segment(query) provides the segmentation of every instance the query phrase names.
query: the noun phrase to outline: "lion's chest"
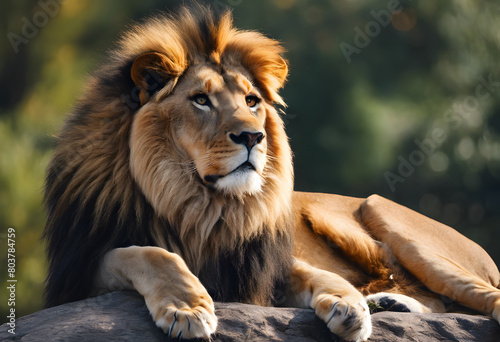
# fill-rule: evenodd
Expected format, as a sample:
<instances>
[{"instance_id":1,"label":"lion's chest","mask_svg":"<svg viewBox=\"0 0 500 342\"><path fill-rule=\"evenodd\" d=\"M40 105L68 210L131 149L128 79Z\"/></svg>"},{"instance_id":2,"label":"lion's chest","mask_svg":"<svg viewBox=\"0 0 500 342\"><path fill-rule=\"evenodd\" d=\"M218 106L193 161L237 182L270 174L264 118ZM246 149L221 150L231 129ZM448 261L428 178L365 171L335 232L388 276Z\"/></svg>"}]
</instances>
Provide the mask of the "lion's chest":
<instances>
[{"instance_id":1,"label":"lion's chest","mask_svg":"<svg viewBox=\"0 0 500 342\"><path fill-rule=\"evenodd\" d=\"M233 301L264 305L271 305L276 291L284 285L289 275L292 258L291 241L288 236L281 236L277 238L273 238L266 236L260 236L249 241L242 243L230 250L223 251L216 256L205 262L198 275L200 280L207 289L214 300L226 302Z\"/></svg>"}]
</instances>

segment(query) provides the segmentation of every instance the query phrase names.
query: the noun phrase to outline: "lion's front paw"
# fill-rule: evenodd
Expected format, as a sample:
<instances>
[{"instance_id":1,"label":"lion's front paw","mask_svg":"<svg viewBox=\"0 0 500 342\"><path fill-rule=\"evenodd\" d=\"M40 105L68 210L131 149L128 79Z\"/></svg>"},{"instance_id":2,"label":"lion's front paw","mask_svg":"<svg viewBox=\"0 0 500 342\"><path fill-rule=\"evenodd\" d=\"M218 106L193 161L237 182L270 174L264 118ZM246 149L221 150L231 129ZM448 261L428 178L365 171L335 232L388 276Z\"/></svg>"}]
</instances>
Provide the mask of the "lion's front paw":
<instances>
[{"instance_id":1,"label":"lion's front paw","mask_svg":"<svg viewBox=\"0 0 500 342\"><path fill-rule=\"evenodd\" d=\"M315 307L315 311L318 317L325 321L330 331L342 338L349 341L366 341L371 334L372 328L370 313L366 302L347 297L343 298L342 297L329 294L319 295Z\"/></svg>"},{"instance_id":2,"label":"lion's front paw","mask_svg":"<svg viewBox=\"0 0 500 342\"><path fill-rule=\"evenodd\" d=\"M213 311L202 307L189 308L189 307L180 308L170 305L159 310L155 319L156 325L161 328L169 337L184 338L208 338L215 332L217 324L217 319Z\"/></svg>"},{"instance_id":3,"label":"lion's front paw","mask_svg":"<svg viewBox=\"0 0 500 342\"><path fill-rule=\"evenodd\" d=\"M217 317L215 316L213 303L210 297L206 298L201 297L196 305L189 306L184 302L175 300L171 301L166 299L162 300L158 303L153 304L150 310L156 324L159 327L170 337L189 339L192 338L209 338L215 332L217 324Z\"/></svg>"}]
</instances>

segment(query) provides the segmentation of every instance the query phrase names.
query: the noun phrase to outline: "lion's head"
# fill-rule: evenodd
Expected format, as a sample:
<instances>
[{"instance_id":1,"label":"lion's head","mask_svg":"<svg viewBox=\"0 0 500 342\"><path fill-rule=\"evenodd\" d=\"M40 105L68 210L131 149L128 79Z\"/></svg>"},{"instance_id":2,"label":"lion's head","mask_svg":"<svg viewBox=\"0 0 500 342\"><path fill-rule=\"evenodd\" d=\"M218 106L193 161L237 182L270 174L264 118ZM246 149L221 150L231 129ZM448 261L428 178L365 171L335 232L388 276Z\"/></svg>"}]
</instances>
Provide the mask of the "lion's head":
<instances>
[{"instance_id":1,"label":"lion's head","mask_svg":"<svg viewBox=\"0 0 500 342\"><path fill-rule=\"evenodd\" d=\"M131 150L131 171L147 196L158 205L158 210L163 211L161 187L155 181L165 177L175 164L175 169L185 165L184 173L193 173L198 177L202 184L226 195L242 198L247 195L253 195L261 191L266 177L270 170L267 164L268 159L266 121L269 104L263 99L263 95L251 81L251 76L242 68L223 61L219 64L202 60L189 68L180 80L172 79L166 82L177 82L175 88L153 96L136 115L133 123L130 146ZM164 66L170 62L165 56L155 52L140 56L133 66L145 70L153 61ZM149 160L153 160L157 167L152 169ZM142 84L139 74L137 83ZM152 130L156 125L160 130Z\"/></svg>"},{"instance_id":2,"label":"lion's head","mask_svg":"<svg viewBox=\"0 0 500 342\"><path fill-rule=\"evenodd\" d=\"M258 33L234 29L229 11L219 17L207 8L183 8L177 16L160 15L134 27L123 36L111 59L91 80L87 91L60 135L57 148L48 169L46 195L49 217L45 233L49 243L48 250L51 261L48 290L49 305L85 296L80 274L75 269L87 262L95 265L106 251L116 247L132 245L158 245L180 254L194 272L201 276L214 268L221 253L227 257L246 246L259 256L252 267L270 274L268 286L264 274L244 281L264 284L266 295L280 270L282 255L290 252L288 232L293 181L291 154L283 123L274 107L275 103L284 104L277 92L284 84L287 74L287 62L282 58L283 49L277 42ZM251 256L239 251L240 264ZM91 282L92 266L86 265L87 275Z\"/></svg>"}]
</instances>

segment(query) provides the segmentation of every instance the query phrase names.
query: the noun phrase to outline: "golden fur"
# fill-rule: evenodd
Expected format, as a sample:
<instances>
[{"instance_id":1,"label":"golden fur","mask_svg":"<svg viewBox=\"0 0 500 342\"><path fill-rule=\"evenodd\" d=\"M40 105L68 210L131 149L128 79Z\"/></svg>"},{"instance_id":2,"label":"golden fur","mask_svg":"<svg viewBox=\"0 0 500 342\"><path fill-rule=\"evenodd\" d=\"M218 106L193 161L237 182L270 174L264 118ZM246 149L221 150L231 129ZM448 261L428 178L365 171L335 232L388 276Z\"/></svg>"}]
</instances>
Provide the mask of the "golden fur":
<instances>
[{"instance_id":1,"label":"golden fur","mask_svg":"<svg viewBox=\"0 0 500 342\"><path fill-rule=\"evenodd\" d=\"M217 16L206 7L181 8L178 14L157 16L131 28L122 38L110 59L90 80L85 94L64 126L47 172L46 200L49 216L45 232L50 263L47 290L47 305L54 305L117 289L136 290L143 295L156 324L171 336L208 337L215 331L217 322L212 300L239 301L263 305L278 304L313 308L333 332L344 338L359 341L367 339L372 331L367 301L378 305L388 298L410 311L446 311L437 293L446 295L468 306L499 318L500 312L499 276L496 267L480 247L470 244L470 251L455 260L450 250L444 254L437 250L439 224L430 230L420 229L422 218L416 213L408 213L391 202L373 196L367 200L320 194L294 193L291 153L283 123L273 104L285 104L277 92L286 80L288 69L280 44L260 34L233 28L230 12ZM413 240L407 240L396 222L407 215L412 224L406 232L419 232ZM482 256L479 264L459 263L473 253ZM469 243L463 236L445 230L455 243ZM461 271L458 276L439 268L447 268Z\"/></svg>"}]
</instances>

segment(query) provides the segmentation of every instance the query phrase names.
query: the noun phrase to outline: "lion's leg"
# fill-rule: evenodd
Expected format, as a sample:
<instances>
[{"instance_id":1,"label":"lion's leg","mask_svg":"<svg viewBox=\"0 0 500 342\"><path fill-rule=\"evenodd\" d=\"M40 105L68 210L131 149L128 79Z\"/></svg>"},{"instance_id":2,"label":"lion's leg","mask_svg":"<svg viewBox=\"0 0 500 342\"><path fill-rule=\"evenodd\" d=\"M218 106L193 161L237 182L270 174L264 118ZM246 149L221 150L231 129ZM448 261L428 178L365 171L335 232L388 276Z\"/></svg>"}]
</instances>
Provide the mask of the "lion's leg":
<instances>
[{"instance_id":1,"label":"lion's leg","mask_svg":"<svg viewBox=\"0 0 500 342\"><path fill-rule=\"evenodd\" d=\"M368 231L378 240L388 245L400 263L432 291L445 296L465 306L492 316L500 323L500 291L498 287L500 280L498 269L489 255L480 247L453 229L379 196L370 196L360 208L360 218Z\"/></svg>"},{"instance_id":2,"label":"lion's leg","mask_svg":"<svg viewBox=\"0 0 500 342\"><path fill-rule=\"evenodd\" d=\"M336 274L315 268L304 262L295 259L292 269L291 282L288 291L288 302L285 304L300 307L314 308L317 316L326 322L329 329L335 334L347 340L356 341L365 341L370 336L372 328L370 314L369 310L363 295L352 286L348 281Z\"/></svg>"},{"instance_id":3,"label":"lion's leg","mask_svg":"<svg viewBox=\"0 0 500 342\"><path fill-rule=\"evenodd\" d=\"M172 337L192 338L199 337L207 338L216 331L217 319L214 313L213 301L199 280L192 274L183 260L178 255L157 247L141 247L134 246L114 249L105 255L99 269L95 282L95 291L136 290L144 296L146 304L156 324Z\"/></svg>"}]
</instances>

